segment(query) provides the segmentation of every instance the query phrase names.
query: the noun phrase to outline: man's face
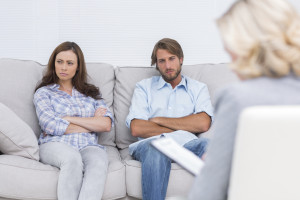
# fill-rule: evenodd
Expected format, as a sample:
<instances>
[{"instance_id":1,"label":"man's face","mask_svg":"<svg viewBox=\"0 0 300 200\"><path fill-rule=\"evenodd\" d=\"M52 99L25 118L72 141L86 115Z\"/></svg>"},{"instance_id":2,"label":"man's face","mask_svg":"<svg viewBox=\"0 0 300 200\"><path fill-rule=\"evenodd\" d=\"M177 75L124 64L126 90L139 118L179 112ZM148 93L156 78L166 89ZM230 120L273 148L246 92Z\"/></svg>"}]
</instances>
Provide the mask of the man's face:
<instances>
[{"instance_id":1,"label":"man's face","mask_svg":"<svg viewBox=\"0 0 300 200\"><path fill-rule=\"evenodd\" d=\"M180 58L180 59L175 55L170 53L166 50L162 49L158 49L157 52L157 68L162 76L166 82L176 82L176 80L181 80L181 76L179 76L181 71L181 66L183 59L184 58Z\"/></svg>"}]
</instances>

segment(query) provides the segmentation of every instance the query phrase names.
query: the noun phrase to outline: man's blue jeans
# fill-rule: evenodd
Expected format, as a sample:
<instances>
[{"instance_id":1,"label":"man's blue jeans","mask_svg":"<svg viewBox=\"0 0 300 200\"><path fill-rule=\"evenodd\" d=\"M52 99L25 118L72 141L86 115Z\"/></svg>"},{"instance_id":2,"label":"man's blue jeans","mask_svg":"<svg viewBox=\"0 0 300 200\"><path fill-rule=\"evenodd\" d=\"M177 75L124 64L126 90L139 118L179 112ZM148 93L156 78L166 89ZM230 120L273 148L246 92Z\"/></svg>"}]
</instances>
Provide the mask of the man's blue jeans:
<instances>
[{"instance_id":1,"label":"man's blue jeans","mask_svg":"<svg viewBox=\"0 0 300 200\"><path fill-rule=\"evenodd\" d=\"M141 142L133 153L134 158L142 163L142 191L144 200L163 200L165 199L171 168L171 161L168 157L161 153L155 148L151 144L151 140L146 140L145 142ZM198 138L200 139L195 139L189 142L184 145L185 148L191 151L200 157L205 153L208 141L207 139L203 138Z\"/></svg>"}]
</instances>

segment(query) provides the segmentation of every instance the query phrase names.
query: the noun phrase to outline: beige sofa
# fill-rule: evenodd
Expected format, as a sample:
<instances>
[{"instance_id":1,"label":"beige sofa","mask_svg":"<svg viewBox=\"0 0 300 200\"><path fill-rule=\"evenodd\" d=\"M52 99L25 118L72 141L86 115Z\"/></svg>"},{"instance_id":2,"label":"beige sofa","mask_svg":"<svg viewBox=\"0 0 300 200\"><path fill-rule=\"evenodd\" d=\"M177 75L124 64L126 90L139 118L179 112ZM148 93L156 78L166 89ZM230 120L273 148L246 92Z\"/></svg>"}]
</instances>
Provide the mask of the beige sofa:
<instances>
[{"instance_id":1,"label":"beige sofa","mask_svg":"<svg viewBox=\"0 0 300 200\"><path fill-rule=\"evenodd\" d=\"M0 59L0 140L0 151L2 151L2 155L0 155L0 200L9 199L52 200L57 199L56 194L57 179L60 170L49 165L45 165L38 161L38 148L36 140L40 133L40 130L32 101L35 87L38 81L42 78L42 74L45 67L36 62L11 59ZM111 65L103 63L88 63L87 68L91 82L100 88L104 99L107 104L113 112L115 117L115 124L111 131L99 134L99 143L106 146L109 157L109 167L103 199L142 199L141 184L141 166L139 162L132 159L128 152L128 145L136 141L136 138L132 137L129 130L125 125L125 119L127 115L136 81L159 74L154 67L115 67ZM237 80L235 74L230 71L225 64L201 64L197 65L183 66L183 74L207 84L213 101L216 89ZM173 162L167 194L167 198L178 196L185 196L189 190L194 178L183 169ZM30 137L31 132L34 137ZM26 136L26 140L21 138Z\"/></svg>"}]
</instances>

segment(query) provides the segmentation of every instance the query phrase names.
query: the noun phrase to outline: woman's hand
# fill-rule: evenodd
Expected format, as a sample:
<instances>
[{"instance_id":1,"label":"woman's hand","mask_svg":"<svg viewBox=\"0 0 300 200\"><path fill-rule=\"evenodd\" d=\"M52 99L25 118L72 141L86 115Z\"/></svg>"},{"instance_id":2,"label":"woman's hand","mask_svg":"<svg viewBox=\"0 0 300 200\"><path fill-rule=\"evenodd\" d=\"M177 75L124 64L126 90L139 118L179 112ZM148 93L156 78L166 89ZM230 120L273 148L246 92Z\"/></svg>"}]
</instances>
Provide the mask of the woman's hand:
<instances>
[{"instance_id":1,"label":"woman's hand","mask_svg":"<svg viewBox=\"0 0 300 200\"><path fill-rule=\"evenodd\" d=\"M61 119L63 119L71 123L69 125L67 128L65 133L63 134L78 133L84 133L82 132L86 133L91 132L90 130L74 123L73 124L74 118L67 116L66 116Z\"/></svg>"},{"instance_id":2,"label":"woman's hand","mask_svg":"<svg viewBox=\"0 0 300 200\"><path fill-rule=\"evenodd\" d=\"M102 117L106 114L107 110L106 108L100 107L95 111L94 116L95 117Z\"/></svg>"},{"instance_id":3,"label":"woman's hand","mask_svg":"<svg viewBox=\"0 0 300 200\"><path fill-rule=\"evenodd\" d=\"M66 116L62 118L70 123L71 124L67 127L70 129L67 129L66 133L72 133L72 131L89 132L97 132L95 133L104 132L109 132L111 128L111 119L108 117L104 117L105 113L106 115L107 110L106 108L100 107L95 112L93 117L74 117Z\"/></svg>"}]
</instances>

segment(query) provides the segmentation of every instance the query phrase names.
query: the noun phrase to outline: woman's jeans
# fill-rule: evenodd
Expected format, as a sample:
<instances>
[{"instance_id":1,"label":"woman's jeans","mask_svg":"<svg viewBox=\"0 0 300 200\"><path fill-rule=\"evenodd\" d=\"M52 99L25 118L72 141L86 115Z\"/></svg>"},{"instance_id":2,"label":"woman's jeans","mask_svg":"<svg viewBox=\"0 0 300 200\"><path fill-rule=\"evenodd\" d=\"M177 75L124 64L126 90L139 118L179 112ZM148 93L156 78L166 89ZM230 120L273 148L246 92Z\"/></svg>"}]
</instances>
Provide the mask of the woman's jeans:
<instances>
[{"instance_id":1,"label":"woman's jeans","mask_svg":"<svg viewBox=\"0 0 300 200\"><path fill-rule=\"evenodd\" d=\"M150 144L152 140L146 140L145 142L141 142L133 153L134 158L142 163L142 191L144 200L164 200L165 198L168 184L171 167L171 160L166 156L160 152L154 147ZM202 138L192 140L184 145L185 148L191 151L201 158L201 156L205 153L208 141L206 138Z\"/></svg>"},{"instance_id":2,"label":"woman's jeans","mask_svg":"<svg viewBox=\"0 0 300 200\"><path fill-rule=\"evenodd\" d=\"M57 142L50 142L40 145L40 156L41 162L60 168L57 191L58 200L101 200L104 188L106 178L107 174L108 162L106 151L96 146L88 146L84 148L79 151L68 145L63 143Z\"/></svg>"}]
</instances>

